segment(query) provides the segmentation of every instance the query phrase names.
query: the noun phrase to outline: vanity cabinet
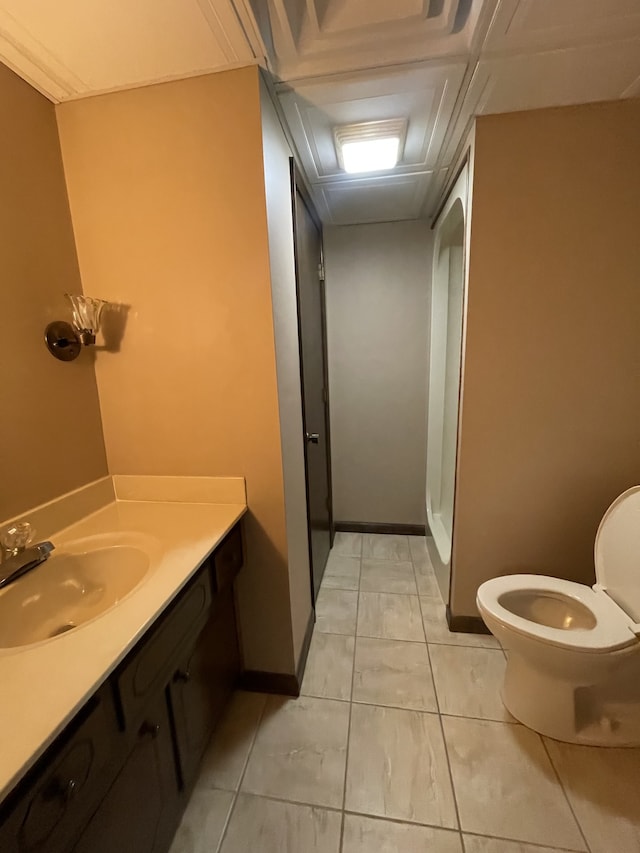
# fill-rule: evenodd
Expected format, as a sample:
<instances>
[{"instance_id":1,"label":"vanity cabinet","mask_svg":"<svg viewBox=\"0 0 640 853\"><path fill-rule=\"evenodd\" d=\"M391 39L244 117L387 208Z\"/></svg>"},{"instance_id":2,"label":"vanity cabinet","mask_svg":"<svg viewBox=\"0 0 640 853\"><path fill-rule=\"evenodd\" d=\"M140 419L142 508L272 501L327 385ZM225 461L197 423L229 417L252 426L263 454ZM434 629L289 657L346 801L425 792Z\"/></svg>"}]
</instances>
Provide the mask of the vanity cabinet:
<instances>
[{"instance_id":1,"label":"vanity cabinet","mask_svg":"<svg viewBox=\"0 0 640 853\"><path fill-rule=\"evenodd\" d=\"M242 564L242 536L238 523L208 559L16 789L0 807L0 852L9 853L163 853L168 850L197 774L204 750L233 688L240 667L232 583Z\"/></svg>"},{"instance_id":2,"label":"vanity cabinet","mask_svg":"<svg viewBox=\"0 0 640 853\"><path fill-rule=\"evenodd\" d=\"M240 668L233 604L233 589L230 583L228 588L219 590L214 600L211 618L193 645L186 651L175 670L169 686L169 696L175 731L181 785L188 793L196 779L201 758L217 722L230 696Z\"/></svg>"},{"instance_id":3,"label":"vanity cabinet","mask_svg":"<svg viewBox=\"0 0 640 853\"><path fill-rule=\"evenodd\" d=\"M181 810L177 792L177 779L173 751L173 743L167 704L161 692L155 696L145 710L146 717L135 734L134 744L114 782L73 849L74 853L153 853L167 850L180 818Z\"/></svg>"},{"instance_id":4,"label":"vanity cabinet","mask_svg":"<svg viewBox=\"0 0 640 853\"><path fill-rule=\"evenodd\" d=\"M49 853L67 853L78 831L96 809L117 773L119 756L113 754L118 746L118 722L110 689L106 684L88 703L45 755L44 761L17 788L3 805L0 820L0 852L5 853L24 853L34 851L45 851Z\"/></svg>"}]
</instances>

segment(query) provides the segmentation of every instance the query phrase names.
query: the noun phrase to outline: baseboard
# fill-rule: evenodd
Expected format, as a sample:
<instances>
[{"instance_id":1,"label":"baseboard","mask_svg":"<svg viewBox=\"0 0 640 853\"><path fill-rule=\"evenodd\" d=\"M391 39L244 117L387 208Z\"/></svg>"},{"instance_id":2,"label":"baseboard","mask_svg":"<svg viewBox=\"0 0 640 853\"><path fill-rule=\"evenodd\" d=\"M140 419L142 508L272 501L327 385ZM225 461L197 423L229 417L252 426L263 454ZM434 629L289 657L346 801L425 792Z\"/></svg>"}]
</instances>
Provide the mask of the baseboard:
<instances>
[{"instance_id":1,"label":"baseboard","mask_svg":"<svg viewBox=\"0 0 640 853\"><path fill-rule=\"evenodd\" d=\"M461 616L452 614L448 604L446 607L446 617L448 626L450 631L455 632L478 634L489 634L491 633L480 616Z\"/></svg>"},{"instance_id":2,"label":"baseboard","mask_svg":"<svg viewBox=\"0 0 640 853\"><path fill-rule=\"evenodd\" d=\"M315 610L313 607L310 613L297 668L297 675L296 675L299 687L298 694L302 684L312 637L315 623Z\"/></svg>"},{"instance_id":3,"label":"baseboard","mask_svg":"<svg viewBox=\"0 0 640 853\"><path fill-rule=\"evenodd\" d=\"M422 536L429 535L426 525L408 524L384 523L374 523L341 521L334 524L336 532L349 532L379 534L387 534L410 535Z\"/></svg>"},{"instance_id":4,"label":"baseboard","mask_svg":"<svg viewBox=\"0 0 640 853\"><path fill-rule=\"evenodd\" d=\"M238 687L243 690L255 692L260 692L274 694L278 694L295 697L299 696L299 682L297 676L293 674L266 672L268 671L246 670L240 676L238 682Z\"/></svg>"},{"instance_id":5,"label":"baseboard","mask_svg":"<svg viewBox=\"0 0 640 853\"><path fill-rule=\"evenodd\" d=\"M315 612L312 608L309 618L298 663L296 674L281 673L253 670L245 670L240 676L238 682L239 688L244 690L299 697L315 622Z\"/></svg>"}]
</instances>

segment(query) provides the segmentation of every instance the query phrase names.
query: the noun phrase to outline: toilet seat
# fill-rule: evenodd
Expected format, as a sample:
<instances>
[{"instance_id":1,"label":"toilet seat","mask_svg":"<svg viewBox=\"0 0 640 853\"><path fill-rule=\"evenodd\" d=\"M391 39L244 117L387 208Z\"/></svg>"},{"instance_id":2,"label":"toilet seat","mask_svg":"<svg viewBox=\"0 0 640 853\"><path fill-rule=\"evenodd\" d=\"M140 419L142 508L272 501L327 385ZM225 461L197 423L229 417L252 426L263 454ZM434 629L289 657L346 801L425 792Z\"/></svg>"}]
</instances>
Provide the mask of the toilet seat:
<instances>
[{"instance_id":1,"label":"toilet seat","mask_svg":"<svg viewBox=\"0 0 640 853\"><path fill-rule=\"evenodd\" d=\"M638 638L634 632L636 624L604 591L573 582L551 577L534 575L511 575L495 578L482 584L477 593L477 599L480 610L485 610L495 619L511 630L553 646L570 650L592 653L605 653L624 648L638 642ZM502 595L509 592L549 594L575 600L589 610L597 622L593 628L568 630L546 626L517 615L502 605L499 600Z\"/></svg>"},{"instance_id":2,"label":"toilet seat","mask_svg":"<svg viewBox=\"0 0 640 853\"><path fill-rule=\"evenodd\" d=\"M640 552L640 486L633 486L617 497L602 517L595 539L594 558L597 583L593 588L577 583L553 577L533 575L513 575L495 578L481 585L477 594L478 608L490 615L505 627L521 634L560 648L591 653L607 653L638 643L640 635L640 567L638 563ZM572 599L587 609L596 621L592 628L566 629L551 627L521 616L501 604L499 599L507 593L528 593Z\"/></svg>"}]
</instances>

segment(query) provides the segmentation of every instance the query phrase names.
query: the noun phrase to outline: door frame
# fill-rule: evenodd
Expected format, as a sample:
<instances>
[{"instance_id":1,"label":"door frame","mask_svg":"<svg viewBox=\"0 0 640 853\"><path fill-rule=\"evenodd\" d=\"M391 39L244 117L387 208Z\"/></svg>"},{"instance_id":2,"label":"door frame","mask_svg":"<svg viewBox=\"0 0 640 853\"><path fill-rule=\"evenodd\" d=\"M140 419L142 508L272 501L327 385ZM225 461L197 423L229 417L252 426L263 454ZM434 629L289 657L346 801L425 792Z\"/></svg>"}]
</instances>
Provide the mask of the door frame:
<instances>
[{"instance_id":1,"label":"door frame","mask_svg":"<svg viewBox=\"0 0 640 853\"><path fill-rule=\"evenodd\" d=\"M324 255L322 223L311 198L307 191L301 174L293 158L290 156L290 183L293 223L293 239L296 291L296 306L302 411L303 439L307 528L312 601L315 606L309 489L308 444L306 440L307 425L305 421L305 397L303 363L302 330L300 311L300 295L299 262L297 244L298 194L320 233L322 271L324 271ZM333 513L331 460L331 444L329 390L325 279L319 275L318 280L320 289L322 346L323 352L323 379L325 395L324 410L326 445L327 475L330 547L334 546L335 528Z\"/></svg>"}]
</instances>

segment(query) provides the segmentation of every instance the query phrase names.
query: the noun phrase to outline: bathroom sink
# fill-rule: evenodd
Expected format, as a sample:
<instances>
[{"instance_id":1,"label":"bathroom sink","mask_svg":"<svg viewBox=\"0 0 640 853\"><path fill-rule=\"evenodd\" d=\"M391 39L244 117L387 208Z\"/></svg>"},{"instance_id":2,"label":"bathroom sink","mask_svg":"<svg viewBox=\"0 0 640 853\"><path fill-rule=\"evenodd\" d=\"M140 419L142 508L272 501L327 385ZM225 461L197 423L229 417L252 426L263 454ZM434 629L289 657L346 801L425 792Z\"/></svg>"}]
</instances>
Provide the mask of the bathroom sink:
<instances>
[{"instance_id":1,"label":"bathroom sink","mask_svg":"<svg viewBox=\"0 0 640 853\"><path fill-rule=\"evenodd\" d=\"M159 552L159 543L152 537L134 533L118 533L101 535L59 545L48 560L0 592L0 649L30 645L62 636L106 613L137 588L148 575L154 556Z\"/></svg>"}]
</instances>

